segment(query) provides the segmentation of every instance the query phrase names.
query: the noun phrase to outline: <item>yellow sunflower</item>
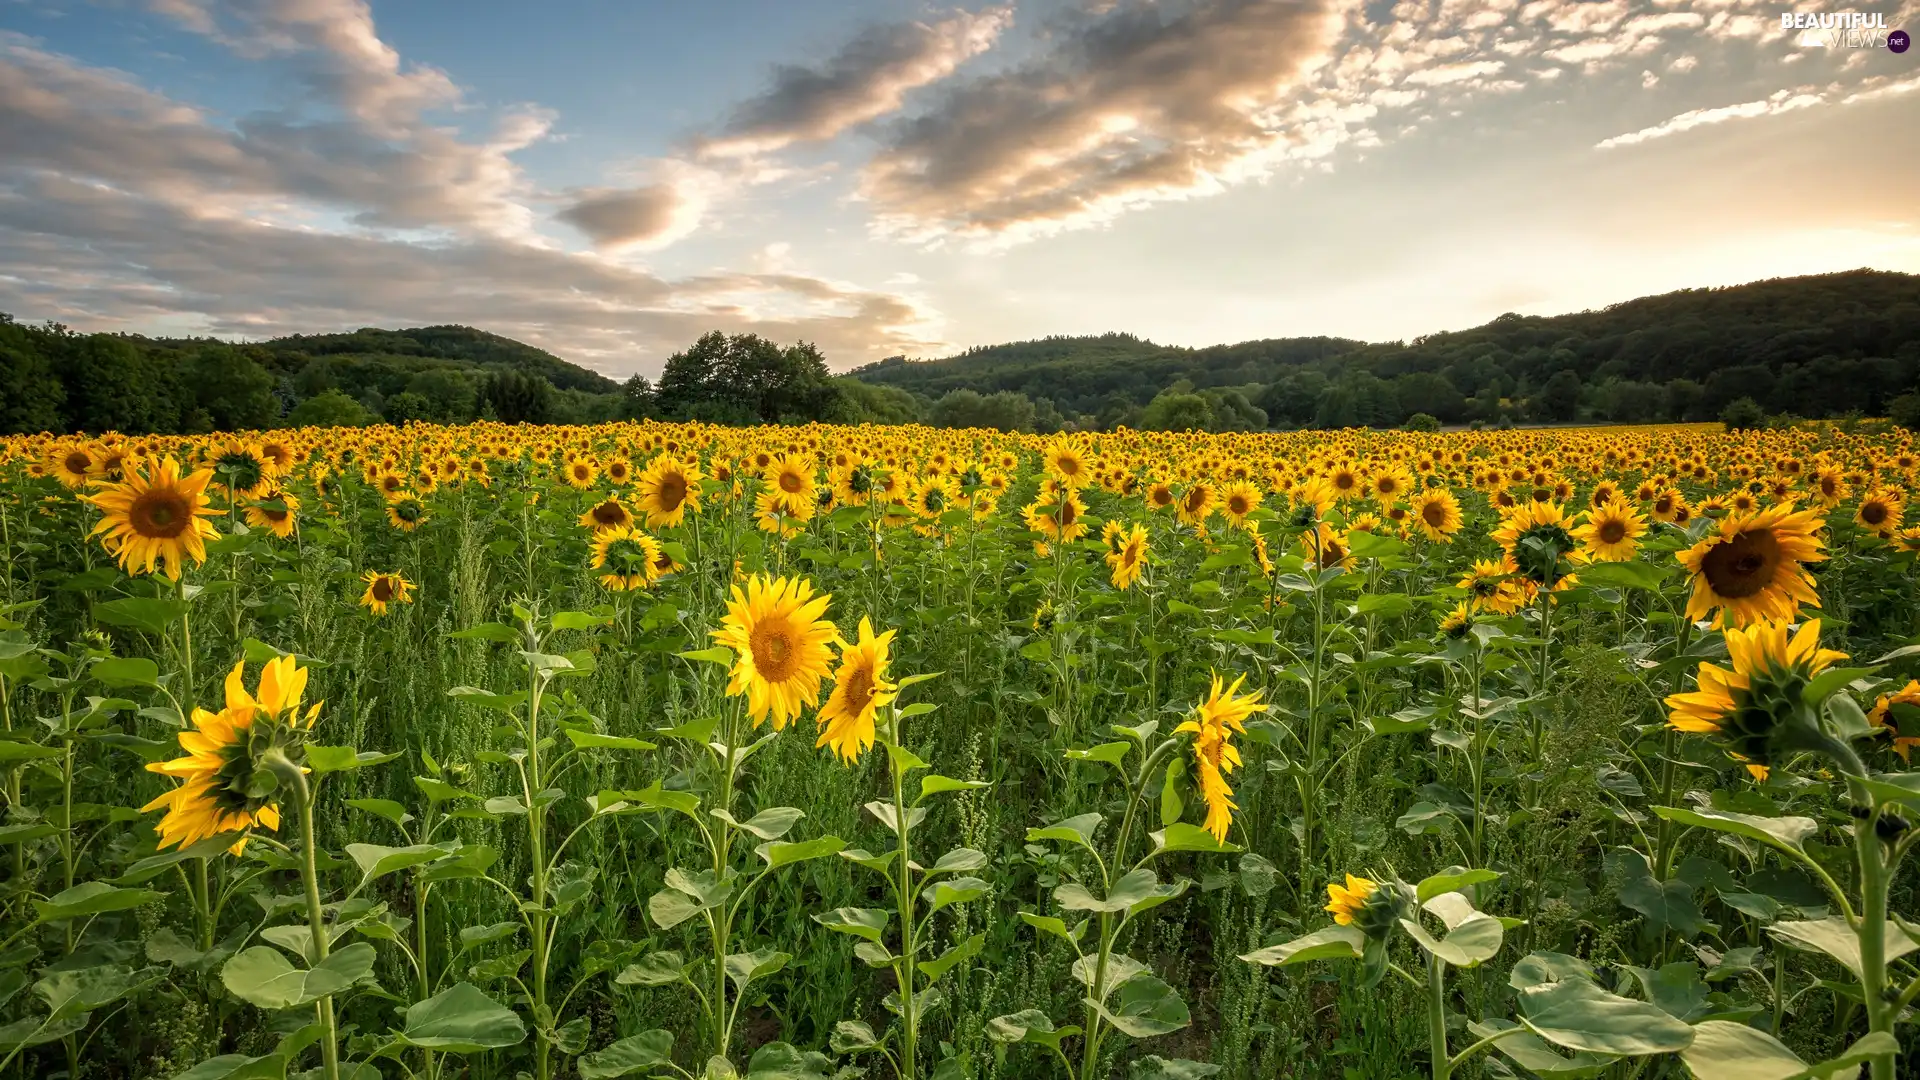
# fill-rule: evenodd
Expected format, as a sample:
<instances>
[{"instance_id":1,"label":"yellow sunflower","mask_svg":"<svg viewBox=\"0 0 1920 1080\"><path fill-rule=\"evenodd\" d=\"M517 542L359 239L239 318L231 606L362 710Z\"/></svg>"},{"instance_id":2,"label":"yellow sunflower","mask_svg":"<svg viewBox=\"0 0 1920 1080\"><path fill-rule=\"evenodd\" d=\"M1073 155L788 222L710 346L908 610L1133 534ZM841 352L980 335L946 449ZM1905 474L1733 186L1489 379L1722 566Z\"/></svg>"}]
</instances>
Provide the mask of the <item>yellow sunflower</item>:
<instances>
[{"instance_id":1,"label":"yellow sunflower","mask_svg":"<svg viewBox=\"0 0 1920 1080\"><path fill-rule=\"evenodd\" d=\"M386 614L390 604L410 603L415 585L407 580L398 572L387 572L367 571L363 576L366 588L359 601L360 605L368 608L372 614L378 616Z\"/></svg>"},{"instance_id":2,"label":"yellow sunflower","mask_svg":"<svg viewBox=\"0 0 1920 1080\"><path fill-rule=\"evenodd\" d=\"M1584 556L1595 562L1626 561L1632 559L1637 549L1637 541L1648 529L1645 519L1623 500L1615 498L1588 511L1586 523L1572 530L1572 535L1582 542Z\"/></svg>"},{"instance_id":3,"label":"yellow sunflower","mask_svg":"<svg viewBox=\"0 0 1920 1080\"><path fill-rule=\"evenodd\" d=\"M1194 718L1179 725L1174 733L1193 733L1195 761L1201 793L1208 809L1203 828L1223 843L1232 821L1232 811L1238 808L1226 778L1243 760L1230 741L1232 734L1245 734L1244 720L1255 713L1267 711L1268 706L1259 702L1260 692L1235 696L1246 678L1243 674L1227 687L1219 674L1213 674L1209 696L1196 706Z\"/></svg>"},{"instance_id":4,"label":"yellow sunflower","mask_svg":"<svg viewBox=\"0 0 1920 1080\"><path fill-rule=\"evenodd\" d=\"M1874 490L1863 496L1856 510L1855 521L1860 527L1878 533L1888 534L1900 530L1905 506L1896 494L1882 490Z\"/></svg>"},{"instance_id":5,"label":"yellow sunflower","mask_svg":"<svg viewBox=\"0 0 1920 1080\"><path fill-rule=\"evenodd\" d=\"M1791 620L1800 605L1821 606L1804 563L1826 559L1817 532L1825 523L1814 509L1796 512L1789 502L1753 514L1728 516L1700 542L1677 556L1693 578L1693 589L1685 614L1696 621L1714 613L1714 626L1746 626L1762 619Z\"/></svg>"},{"instance_id":6,"label":"yellow sunflower","mask_svg":"<svg viewBox=\"0 0 1920 1080\"><path fill-rule=\"evenodd\" d=\"M1379 887L1375 881L1348 873L1343 884L1337 882L1327 885L1330 901L1323 910L1331 912L1337 925L1352 926L1369 898Z\"/></svg>"},{"instance_id":7,"label":"yellow sunflower","mask_svg":"<svg viewBox=\"0 0 1920 1080\"><path fill-rule=\"evenodd\" d=\"M699 512L701 489L699 471L678 461L670 455L662 454L652 460L635 480L636 505L646 516L646 525L656 528L680 525L688 511Z\"/></svg>"},{"instance_id":8,"label":"yellow sunflower","mask_svg":"<svg viewBox=\"0 0 1920 1080\"><path fill-rule=\"evenodd\" d=\"M1150 554L1147 531L1137 522L1130 531L1120 530L1109 544L1110 550L1104 559L1112 570L1111 581L1116 588L1124 591L1141 578Z\"/></svg>"},{"instance_id":9,"label":"yellow sunflower","mask_svg":"<svg viewBox=\"0 0 1920 1080\"><path fill-rule=\"evenodd\" d=\"M1920 710L1920 680L1910 680L1906 686L1891 695L1881 694L1869 715L1873 723L1893 735L1892 748L1904 762L1910 762L1910 754L1913 747L1920 744L1920 737L1901 736L1902 720L1900 713L1904 712L1910 717L1916 716L1914 710ZM1913 720L1907 720L1907 730L1913 730Z\"/></svg>"},{"instance_id":10,"label":"yellow sunflower","mask_svg":"<svg viewBox=\"0 0 1920 1080\"><path fill-rule=\"evenodd\" d=\"M855 643L840 642L840 662L833 689L817 716L820 732L816 746L829 746L846 764L852 764L874 741L876 712L895 700L895 685L887 680L890 645L897 631L890 629L875 637L868 618L862 617Z\"/></svg>"},{"instance_id":11,"label":"yellow sunflower","mask_svg":"<svg viewBox=\"0 0 1920 1080\"><path fill-rule=\"evenodd\" d=\"M89 535L103 535L109 550L115 552L120 566L129 573L151 573L158 562L164 577L177 578L185 558L198 565L206 560L205 541L218 535L206 518L215 515L205 491L214 473L204 468L182 479L178 462L168 456L144 474L134 471L125 480L85 498L105 514Z\"/></svg>"},{"instance_id":12,"label":"yellow sunflower","mask_svg":"<svg viewBox=\"0 0 1920 1080\"><path fill-rule=\"evenodd\" d=\"M1787 620L1761 619L1746 627L1726 630L1725 638L1732 670L1702 662L1696 672L1696 691L1671 695L1664 701L1670 711L1668 723L1679 731L1719 736L1756 779L1764 779L1788 729L1796 723L1801 687L1817 674L1847 654L1819 647L1820 620L1808 620L1795 632ZM1797 722L1817 726L1817 718ZM1804 748L1790 742L1787 748Z\"/></svg>"},{"instance_id":13,"label":"yellow sunflower","mask_svg":"<svg viewBox=\"0 0 1920 1080\"><path fill-rule=\"evenodd\" d=\"M606 530L623 528L632 524L633 516L616 495L610 495L579 515L578 524L597 533Z\"/></svg>"},{"instance_id":14,"label":"yellow sunflower","mask_svg":"<svg viewBox=\"0 0 1920 1080\"><path fill-rule=\"evenodd\" d=\"M599 580L604 587L613 591L626 591L646 588L661 577L661 564L663 559L670 563L657 540L628 524L597 531L593 541L591 567L602 572Z\"/></svg>"},{"instance_id":15,"label":"yellow sunflower","mask_svg":"<svg viewBox=\"0 0 1920 1080\"><path fill-rule=\"evenodd\" d=\"M1432 542L1450 543L1454 535L1462 528L1463 520L1458 500L1448 488L1435 488L1417 494L1412 501L1412 517L1419 530Z\"/></svg>"},{"instance_id":16,"label":"yellow sunflower","mask_svg":"<svg viewBox=\"0 0 1920 1080\"><path fill-rule=\"evenodd\" d=\"M839 637L834 625L823 617L830 602L830 594L814 596L811 584L804 579L776 578L755 574L747 581L745 591L734 585L721 629L711 632L718 642L736 653L726 692L730 696L746 695L749 714L756 726L770 718L776 731L818 702L821 684L829 669L832 643Z\"/></svg>"}]
</instances>

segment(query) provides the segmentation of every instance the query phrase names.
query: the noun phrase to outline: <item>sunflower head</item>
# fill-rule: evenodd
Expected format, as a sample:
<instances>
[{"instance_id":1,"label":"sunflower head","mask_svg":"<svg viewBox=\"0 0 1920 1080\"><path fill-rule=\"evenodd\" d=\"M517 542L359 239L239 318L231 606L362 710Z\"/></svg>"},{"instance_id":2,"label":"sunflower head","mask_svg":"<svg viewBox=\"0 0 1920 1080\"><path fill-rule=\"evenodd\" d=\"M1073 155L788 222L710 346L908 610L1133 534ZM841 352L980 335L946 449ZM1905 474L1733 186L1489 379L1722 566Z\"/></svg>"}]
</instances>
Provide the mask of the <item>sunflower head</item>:
<instances>
[{"instance_id":1,"label":"sunflower head","mask_svg":"<svg viewBox=\"0 0 1920 1080\"><path fill-rule=\"evenodd\" d=\"M1348 873L1344 883L1336 882L1328 884L1329 903L1322 909L1332 913L1337 924L1356 927L1371 941L1386 941L1401 919L1411 917L1416 909L1416 894L1411 886L1394 879L1379 882Z\"/></svg>"},{"instance_id":2,"label":"sunflower head","mask_svg":"<svg viewBox=\"0 0 1920 1080\"><path fill-rule=\"evenodd\" d=\"M1802 604L1819 607L1819 600L1803 564L1826 559L1817 531L1826 524L1814 510L1795 512L1790 504L1781 504L1756 513L1727 516L1712 533L1678 556L1681 563L1693 576L1693 589L1685 614L1696 621L1712 615L1715 625L1746 626L1763 619L1790 621Z\"/></svg>"},{"instance_id":3,"label":"sunflower head","mask_svg":"<svg viewBox=\"0 0 1920 1080\"><path fill-rule=\"evenodd\" d=\"M831 644L840 637L832 623L824 618L831 595L815 596L810 582L796 578L771 578L756 574L747 581L745 589L735 585L721 628L712 635L736 654L726 693L730 696L746 695L749 714L756 725L770 719L777 731L819 701L820 686L829 670Z\"/></svg>"},{"instance_id":4,"label":"sunflower head","mask_svg":"<svg viewBox=\"0 0 1920 1080\"><path fill-rule=\"evenodd\" d=\"M1572 573L1572 566L1579 556L1579 548L1559 505L1548 501L1529 501L1520 504L1507 515L1494 537L1503 547L1521 575L1536 585L1551 588Z\"/></svg>"},{"instance_id":5,"label":"sunflower head","mask_svg":"<svg viewBox=\"0 0 1920 1080\"><path fill-rule=\"evenodd\" d=\"M890 705L896 697L896 685L888 680L889 650L896 631L890 629L876 637L868 619L863 617L858 628L858 636L855 642L840 641L840 665L835 674L835 686L816 718L821 729L815 746L829 746L844 763L852 764L874 743L877 711Z\"/></svg>"},{"instance_id":6,"label":"sunflower head","mask_svg":"<svg viewBox=\"0 0 1920 1080\"><path fill-rule=\"evenodd\" d=\"M667 558L658 541L632 526L620 526L599 531L594 540L591 567L600 572L600 583L611 591L626 591L646 588L661 576L662 560Z\"/></svg>"},{"instance_id":7,"label":"sunflower head","mask_svg":"<svg viewBox=\"0 0 1920 1080\"><path fill-rule=\"evenodd\" d=\"M1836 741L1823 729L1819 711L1824 702L1811 700L1808 689L1814 677L1846 654L1819 648L1820 621L1812 619L1795 630L1785 620L1763 620L1750 627L1727 630L1725 637L1732 670L1705 663L1698 666L1695 691L1669 696L1669 724L1676 729L1715 737L1758 778L1765 778L1769 767L1789 753L1805 750L1832 754Z\"/></svg>"},{"instance_id":8,"label":"sunflower head","mask_svg":"<svg viewBox=\"0 0 1920 1080\"><path fill-rule=\"evenodd\" d=\"M1439 625L1439 632L1448 640L1462 640L1471 634L1475 620L1476 601L1468 600L1459 603L1443 618Z\"/></svg>"}]
</instances>

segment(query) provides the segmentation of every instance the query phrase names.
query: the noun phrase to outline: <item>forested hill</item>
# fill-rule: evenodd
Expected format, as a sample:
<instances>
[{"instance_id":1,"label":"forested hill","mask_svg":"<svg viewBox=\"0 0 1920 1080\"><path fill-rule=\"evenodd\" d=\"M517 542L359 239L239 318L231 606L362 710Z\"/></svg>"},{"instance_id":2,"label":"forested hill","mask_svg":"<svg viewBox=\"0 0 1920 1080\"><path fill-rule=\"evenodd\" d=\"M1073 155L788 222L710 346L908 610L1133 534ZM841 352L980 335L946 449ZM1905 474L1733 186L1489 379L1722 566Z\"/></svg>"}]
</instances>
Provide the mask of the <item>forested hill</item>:
<instances>
[{"instance_id":1,"label":"forested hill","mask_svg":"<svg viewBox=\"0 0 1920 1080\"><path fill-rule=\"evenodd\" d=\"M307 358L324 357L335 366L363 365L429 368L439 362L482 369L508 369L543 377L557 389L602 393L614 393L619 387L614 380L522 342L465 326L452 325L393 330L366 328L351 333L289 336L260 343L260 348L303 366ZM407 360L424 361L418 365L407 364Z\"/></svg>"},{"instance_id":2,"label":"forested hill","mask_svg":"<svg viewBox=\"0 0 1920 1080\"><path fill-rule=\"evenodd\" d=\"M1642 297L1599 310L1550 317L1504 315L1480 327L1399 342L1369 344L1326 338L1285 338L1193 349L1163 346L1124 334L1042 340L980 348L946 359L918 362L893 359L855 370L854 378L935 398L963 389L983 395L1012 391L1099 422L1157 422L1143 411L1169 388L1209 399L1219 422L1236 427L1248 422L1245 410L1220 405L1235 394L1260 410L1268 426L1396 425L1421 412L1450 423L1507 419L1652 421L1716 418L1732 401L1748 396L1765 411L1824 417L1855 411L1878 415L1920 380L1920 276L1863 270Z\"/></svg>"}]
</instances>

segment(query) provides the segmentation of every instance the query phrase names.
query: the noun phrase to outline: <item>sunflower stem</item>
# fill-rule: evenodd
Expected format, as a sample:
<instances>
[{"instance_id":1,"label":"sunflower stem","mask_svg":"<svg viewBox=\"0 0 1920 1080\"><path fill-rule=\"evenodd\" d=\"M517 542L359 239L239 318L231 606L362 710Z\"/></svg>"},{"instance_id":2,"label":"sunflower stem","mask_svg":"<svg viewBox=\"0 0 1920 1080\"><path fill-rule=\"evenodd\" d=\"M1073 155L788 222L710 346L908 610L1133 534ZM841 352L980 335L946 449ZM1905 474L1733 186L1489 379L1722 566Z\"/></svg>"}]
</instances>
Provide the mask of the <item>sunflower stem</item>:
<instances>
[{"instance_id":1,"label":"sunflower stem","mask_svg":"<svg viewBox=\"0 0 1920 1080\"><path fill-rule=\"evenodd\" d=\"M298 803L302 845L302 869L311 942L312 964L316 967L327 959L330 949L319 885L316 836L314 821L314 793L304 771L277 753L278 761L272 763L275 771L291 781ZM338 1036L332 995L326 995L316 1001L316 1010L323 1032L320 1041L325 1080L340 1080Z\"/></svg>"}]
</instances>

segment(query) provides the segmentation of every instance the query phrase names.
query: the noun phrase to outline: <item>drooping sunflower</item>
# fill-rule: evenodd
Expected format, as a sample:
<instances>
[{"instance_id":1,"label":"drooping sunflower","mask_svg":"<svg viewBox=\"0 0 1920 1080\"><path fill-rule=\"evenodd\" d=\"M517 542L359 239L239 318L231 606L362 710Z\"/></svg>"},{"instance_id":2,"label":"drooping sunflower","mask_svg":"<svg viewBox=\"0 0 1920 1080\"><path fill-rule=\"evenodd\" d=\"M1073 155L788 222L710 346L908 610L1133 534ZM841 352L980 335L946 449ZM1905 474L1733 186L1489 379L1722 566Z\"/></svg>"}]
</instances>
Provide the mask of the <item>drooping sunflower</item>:
<instances>
[{"instance_id":1,"label":"drooping sunflower","mask_svg":"<svg viewBox=\"0 0 1920 1080\"><path fill-rule=\"evenodd\" d=\"M847 764L852 764L874 743L876 711L894 702L896 686L887 680L890 645L897 631L890 629L875 637L869 620L863 616L858 627L858 638L854 643L840 642L840 661L833 689L816 717L821 730L815 746L829 746Z\"/></svg>"},{"instance_id":2,"label":"drooping sunflower","mask_svg":"<svg viewBox=\"0 0 1920 1080\"><path fill-rule=\"evenodd\" d=\"M390 604L410 603L415 585L398 572L367 571L363 576L366 588L358 603L369 609L372 614L378 616L385 615Z\"/></svg>"},{"instance_id":3,"label":"drooping sunflower","mask_svg":"<svg viewBox=\"0 0 1920 1080\"><path fill-rule=\"evenodd\" d=\"M268 491L247 506L244 512L245 521L251 526L263 529L280 539L284 539L292 535L296 525L296 515L301 505L297 497L283 490L275 489Z\"/></svg>"},{"instance_id":4,"label":"drooping sunflower","mask_svg":"<svg viewBox=\"0 0 1920 1080\"><path fill-rule=\"evenodd\" d=\"M1344 885L1338 882L1328 884L1329 903L1323 909L1333 914L1336 924L1344 926L1354 925L1367 900L1379 887L1377 882L1347 872Z\"/></svg>"},{"instance_id":5,"label":"drooping sunflower","mask_svg":"<svg viewBox=\"0 0 1920 1080\"><path fill-rule=\"evenodd\" d=\"M1790 620L1801 605L1821 606L1805 563L1826 559L1817 531L1825 525L1815 509L1796 512L1788 502L1748 515L1730 515L1698 543L1677 556L1693 578L1693 590L1686 609L1686 617L1698 621L1713 613L1715 626L1744 627L1762 619Z\"/></svg>"},{"instance_id":6,"label":"drooping sunflower","mask_svg":"<svg viewBox=\"0 0 1920 1080\"><path fill-rule=\"evenodd\" d=\"M1632 559L1637 549L1637 541L1648 529L1646 521L1625 501L1616 498L1591 509L1584 524L1572 530L1572 535L1580 541L1586 558L1596 562L1626 561Z\"/></svg>"},{"instance_id":7,"label":"drooping sunflower","mask_svg":"<svg viewBox=\"0 0 1920 1080\"><path fill-rule=\"evenodd\" d=\"M638 476L635 485L637 497L636 505L646 516L647 525L654 528L678 526L683 522L686 512L699 512L701 491L699 471L682 463L669 454L663 454L654 458Z\"/></svg>"},{"instance_id":8,"label":"drooping sunflower","mask_svg":"<svg viewBox=\"0 0 1920 1080\"><path fill-rule=\"evenodd\" d=\"M1462 528L1463 520L1458 500L1449 489L1442 487L1419 492L1412 500L1412 518L1419 529L1431 542L1450 543L1454 535Z\"/></svg>"},{"instance_id":9,"label":"drooping sunflower","mask_svg":"<svg viewBox=\"0 0 1920 1080\"><path fill-rule=\"evenodd\" d=\"M1136 522L1131 529L1118 532L1110 543L1110 550L1104 557L1111 570L1111 582L1116 588L1124 591L1139 580L1143 574L1150 555L1148 535L1144 527Z\"/></svg>"},{"instance_id":10,"label":"drooping sunflower","mask_svg":"<svg viewBox=\"0 0 1920 1080\"><path fill-rule=\"evenodd\" d=\"M1351 568L1354 562L1348 543L1348 534L1323 521L1315 523L1301 535L1298 542L1307 563L1316 569Z\"/></svg>"},{"instance_id":11,"label":"drooping sunflower","mask_svg":"<svg viewBox=\"0 0 1920 1080\"><path fill-rule=\"evenodd\" d=\"M392 525L404 532L412 532L428 518L425 505L419 498L409 495L392 501L387 504L386 515Z\"/></svg>"},{"instance_id":12,"label":"drooping sunflower","mask_svg":"<svg viewBox=\"0 0 1920 1080\"><path fill-rule=\"evenodd\" d=\"M645 588L659 579L661 561L665 556L658 540L629 524L597 531L593 541L591 567L602 572L599 579L602 585L611 591L625 591Z\"/></svg>"},{"instance_id":13,"label":"drooping sunflower","mask_svg":"<svg viewBox=\"0 0 1920 1080\"><path fill-rule=\"evenodd\" d=\"M177 741L187 756L148 764L147 770L176 778L182 783L143 806L142 812L166 811L156 828L160 847L186 847L210 837L247 832L259 826L276 831L281 819L273 796L252 795L257 753L271 747L287 750L314 722L322 705L315 703L302 715L299 709L309 674L289 655L268 662L262 670L256 692L249 694L244 685L244 661L234 666L225 682L226 705L218 713L195 708L191 728L180 733ZM244 834L228 850L237 855L243 851L246 841ZM255 728L260 723L275 725L262 740Z\"/></svg>"},{"instance_id":14,"label":"drooping sunflower","mask_svg":"<svg viewBox=\"0 0 1920 1080\"><path fill-rule=\"evenodd\" d=\"M85 498L105 514L89 535L104 535L104 543L116 554L119 565L129 573L151 573L157 563L165 577L177 579L184 560L191 559L196 566L206 561L205 541L218 535L211 523L204 519L215 515L205 491L214 474L207 468L181 478L179 463L170 455L144 473L132 472L125 480Z\"/></svg>"},{"instance_id":15,"label":"drooping sunflower","mask_svg":"<svg viewBox=\"0 0 1920 1080\"><path fill-rule=\"evenodd\" d=\"M602 531L626 527L632 523L634 517L615 494L608 497L592 506L578 516L578 524L597 533Z\"/></svg>"},{"instance_id":16,"label":"drooping sunflower","mask_svg":"<svg viewBox=\"0 0 1920 1080\"><path fill-rule=\"evenodd\" d=\"M1237 804L1232 801L1232 790L1225 779L1243 760L1230 740L1233 734L1245 734L1245 719L1255 713L1267 711L1268 706L1259 702L1260 692L1235 696L1246 678L1243 674L1229 687L1218 674L1213 674L1209 696L1196 706L1194 718L1179 725L1174 733L1193 733L1193 747L1200 791L1208 809L1203 827L1219 841L1224 842Z\"/></svg>"},{"instance_id":17,"label":"drooping sunflower","mask_svg":"<svg viewBox=\"0 0 1920 1080\"><path fill-rule=\"evenodd\" d=\"M240 438L229 438L213 450L207 461L212 470L217 483L229 490L237 498L257 497L273 479L272 468L264 454L257 445Z\"/></svg>"},{"instance_id":18,"label":"drooping sunflower","mask_svg":"<svg viewBox=\"0 0 1920 1080\"><path fill-rule=\"evenodd\" d=\"M828 594L814 595L810 581L794 578L771 578L755 573L743 589L734 585L721 629L711 632L719 643L736 653L726 692L730 696L746 695L749 714L756 726L770 719L777 731L819 701L821 682L830 669L832 643L839 637L834 625L823 617L832 597Z\"/></svg>"},{"instance_id":19,"label":"drooping sunflower","mask_svg":"<svg viewBox=\"0 0 1920 1080\"><path fill-rule=\"evenodd\" d=\"M1732 670L1702 662L1696 672L1696 691L1671 695L1666 700L1670 725L1679 731L1717 736L1757 780L1766 778L1770 766L1784 751L1807 748L1802 737L1818 728L1819 720L1810 716L1800 694L1807 682L1847 654L1819 647L1820 620L1809 620L1795 631L1788 620L1761 619L1744 628L1736 627L1724 632Z\"/></svg>"},{"instance_id":20,"label":"drooping sunflower","mask_svg":"<svg viewBox=\"0 0 1920 1080\"><path fill-rule=\"evenodd\" d=\"M1893 736L1892 748L1904 762L1909 762L1913 746L1920 745L1920 737L1901 735L1902 730L1915 730L1915 722L1920 719L1920 680L1909 680L1907 685L1891 695L1881 694L1869 715L1870 721Z\"/></svg>"}]
</instances>

